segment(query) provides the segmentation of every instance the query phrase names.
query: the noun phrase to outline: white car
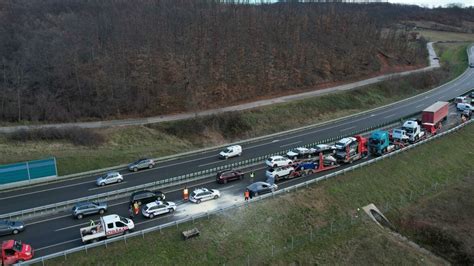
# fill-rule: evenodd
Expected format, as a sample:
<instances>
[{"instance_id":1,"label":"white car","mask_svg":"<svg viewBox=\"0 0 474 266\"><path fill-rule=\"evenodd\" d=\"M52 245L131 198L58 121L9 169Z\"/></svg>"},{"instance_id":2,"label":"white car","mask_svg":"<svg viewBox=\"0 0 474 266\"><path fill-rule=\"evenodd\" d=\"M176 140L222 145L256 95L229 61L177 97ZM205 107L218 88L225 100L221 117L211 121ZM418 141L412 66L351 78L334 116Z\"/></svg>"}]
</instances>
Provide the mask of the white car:
<instances>
[{"instance_id":1,"label":"white car","mask_svg":"<svg viewBox=\"0 0 474 266\"><path fill-rule=\"evenodd\" d=\"M474 111L474 107L471 105L467 103L458 103L456 106L457 110L460 111L469 110Z\"/></svg>"},{"instance_id":2,"label":"white car","mask_svg":"<svg viewBox=\"0 0 474 266\"><path fill-rule=\"evenodd\" d=\"M234 145L228 147L223 151L219 153L219 157L222 159L226 159L237 156L241 156L242 152L242 147L239 145Z\"/></svg>"},{"instance_id":3,"label":"white car","mask_svg":"<svg viewBox=\"0 0 474 266\"><path fill-rule=\"evenodd\" d=\"M266 173L266 177L271 179L272 178L277 181L279 181L281 177L284 177L290 175L295 170L293 166L283 166L279 167L273 168L267 170Z\"/></svg>"},{"instance_id":4,"label":"white car","mask_svg":"<svg viewBox=\"0 0 474 266\"><path fill-rule=\"evenodd\" d=\"M313 148L309 149L304 147L299 147L292 150L290 151L286 154L288 158L295 160L299 158L306 157L315 153L316 151L317 150Z\"/></svg>"},{"instance_id":5,"label":"white car","mask_svg":"<svg viewBox=\"0 0 474 266\"><path fill-rule=\"evenodd\" d=\"M171 213L175 211L177 207L175 203L174 202L160 201L156 201L146 204L142 209L142 215L151 219L152 218L158 215L169 213Z\"/></svg>"},{"instance_id":6,"label":"white car","mask_svg":"<svg viewBox=\"0 0 474 266\"><path fill-rule=\"evenodd\" d=\"M220 193L218 190L214 189L200 188L202 189L197 189L192 192L189 199L190 201L198 204L202 202L203 201L214 199L216 199L220 197Z\"/></svg>"},{"instance_id":7,"label":"white car","mask_svg":"<svg viewBox=\"0 0 474 266\"><path fill-rule=\"evenodd\" d=\"M103 186L107 184L118 183L119 183L123 181L123 176L118 172L110 172L100 177L96 180L96 184L99 186Z\"/></svg>"},{"instance_id":8,"label":"white car","mask_svg":"<svg viewBox=\"0 0 474 266\"><path fill-rule=\"evenodd\" d=\"M293 163L293 161L285 157L281 156L272 156L265 161L265 164L270 167L275 167L289 165Z\"/></svg>"}]
</instances>

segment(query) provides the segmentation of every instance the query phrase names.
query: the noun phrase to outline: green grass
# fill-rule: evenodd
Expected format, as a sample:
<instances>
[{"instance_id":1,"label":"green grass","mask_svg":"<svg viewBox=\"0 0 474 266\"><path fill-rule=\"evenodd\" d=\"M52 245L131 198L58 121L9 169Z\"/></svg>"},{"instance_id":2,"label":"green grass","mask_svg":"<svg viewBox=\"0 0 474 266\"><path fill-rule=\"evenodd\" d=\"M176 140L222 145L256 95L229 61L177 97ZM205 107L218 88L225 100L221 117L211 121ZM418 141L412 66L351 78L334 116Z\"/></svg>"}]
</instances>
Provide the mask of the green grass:
<instances>
[{"instance_id":1,"label":"green grass","mask_svg":"<svg viewBox=\"0 0 474 266\"><path fill-rule=\"evenodd\" d=\"M127 163L141 157L158 157L227 143L238 140L259 136L328 120L384 105L425 91L456 76L465 69L467 57L464 52L465 45L447 46L443 44L440 48L442 64L448 67L428 74L419 75L390 80L356 90L306 99L289 103L278 104L232 114L225 114L203 118L144 126L120 127L95 130L107 138L106 143L97 147L75 146L64 141L32 141L24 142L12 141L0 134L0 164L4 164L53 156L57 158L59 175L63 175L123 164Z\"/></svg>"},{"instance_id":2,"label":"green grass","mask_svg":"<svg viewBox=\"0 0 474 266\"><path fill-rule=\"evenodd\" d=\"M101 247L90 250L86 253L69 254L66 261L62 258L50 261L48 265L68 264L72 262L77 265L141 265L148 264L173 265L193 262L192 265L243 265L250 256L251 265L270 264L387 264L408 265L424 263L433 264L441 264L435 257L420 253L374 225L360 212L356 218L357 208L373 203L383 210L387 209L386 216L391 220L395 220L406 207L437 193L448 186L457 183L472 172L472 157L461 151L473 151L474 125L471 124L457 132L373 165L328 180L275 198L253 203L249 207L244 207L190 223L145 235L144 239L138 237L122 242L109 245L107 249ZM180 231L195 227L200 228L201 236L187 241L181 240ZM272 244L276 253L271 256ZM310 239L311 230L314 237L312 243ZM292 247L292 239L296 244Z\"/></svg>"},{"instance_id":3,"label":"green grass","mask_svg":"<svg viewBox=\"0 0 474 266\"><path fill-rule=\"evenodd\" d=\"M419 29L421 30L417 30L423 37L430 41L453 41L470 42L474 42L474 34L453 32L441 31L429 30Z\"/></svg>"}]
</instances>

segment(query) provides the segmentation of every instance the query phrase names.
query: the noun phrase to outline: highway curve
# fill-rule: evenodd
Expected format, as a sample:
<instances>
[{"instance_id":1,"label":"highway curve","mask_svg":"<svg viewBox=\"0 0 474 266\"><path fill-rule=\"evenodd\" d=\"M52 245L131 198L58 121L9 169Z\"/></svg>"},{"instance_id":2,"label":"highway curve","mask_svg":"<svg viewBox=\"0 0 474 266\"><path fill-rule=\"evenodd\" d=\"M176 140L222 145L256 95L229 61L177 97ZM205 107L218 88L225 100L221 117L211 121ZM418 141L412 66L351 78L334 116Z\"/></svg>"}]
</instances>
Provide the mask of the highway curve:
<instances>
[{"instance_id":1,"label":"highway curve","mask_svg":"<svg viewBox=\"0 0 474 266\"><path fill-rule=\"evenodd\" d=\"M231 160L236 161L252 158L340 135L398 119L420 111L438 100L448 100L472 90L474 86L474 69L468 69L459 77L453 81L428 92L397 103L333 122L310 128L271 137L243 145L244 152L242 156ZM101 188L96 187L94 182L97 177L93 176L50 184L39 185L27 188L0 192L0 213L6 213L22 210L118 189L137 185L170 177L224 165L229 162L217 160L217 150L211 150L202 153L189 155L176 159L158 164L154 169L133 173L124 173L126 181L121 184L108 186ZM81 221L74 220L68 213L60 213L54 216L27 222L28 227L26 231L14 237L32 244L37 251L36 257L81 245L78 228L89 219ZM189 203L181 204L175 214L151 220L137 219L137 229L139 230L184 217L205 208L215 208L242 199L242 190L251 181L247 180L221 185L216 184L211 178L189 185L194 187L205 186L210 188L217 187L224 193L222 199L201 204L198 207ZM127 214L126 199L108 203L112 206L108 213ZM168 200L179 201L181 188L177 187L166 189ZM304 181L310 177L294 179L280 184L280 188ZM263 163L261 169L255 173L258 180L264 180ZM5 236L1 240L12 238L12 236ZM470 62L474 62L472 57L470 52Z\"/></svg>"}]
</instances>

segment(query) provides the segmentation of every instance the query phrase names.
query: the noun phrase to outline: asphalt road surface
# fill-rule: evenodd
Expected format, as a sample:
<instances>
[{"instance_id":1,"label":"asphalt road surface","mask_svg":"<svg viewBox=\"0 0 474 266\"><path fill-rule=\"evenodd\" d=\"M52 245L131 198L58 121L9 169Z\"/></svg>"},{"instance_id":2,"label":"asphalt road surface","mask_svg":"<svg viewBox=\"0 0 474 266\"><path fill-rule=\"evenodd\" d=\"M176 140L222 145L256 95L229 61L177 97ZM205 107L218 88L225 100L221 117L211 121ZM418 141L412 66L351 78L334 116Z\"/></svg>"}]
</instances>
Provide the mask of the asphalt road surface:
<instances>
[{"instance_id":1,"label":"asphalt road surface","mask_svg":"<svg viewBox=\"0 0 474 266\"><path fill-rule=\"evenodd\" d=\"M123 171L124 180L121 184L109 185L102 187L96 187L95 182L97 176L92 176L71 180L67 180L55 183L30 186L26 188L0 192L0 213L8 213L32 208L106 192L147 183L172 177L225 165L231 162L258 157L305 144L327 139L334 136L347 134L351 132L398 119L420 111L435 102L441 100L448 100L472 90L474 86L474 68L467 70L464 74L454 81L429 92L392 105L334 122L315 127L264 139L243 145L243 153L241 157L224 160L217 159L218 149L189 155L157 164L155 168L134 173Z\"/></svg>"},{"instance_id":2,"label":"asphalt road surface","mask_svg":"<svg viewBox=\"0 0 474 266\"><path fill-rule=\"evenodd\" d=\"M32 245L35 249L35 257L43 256L83 245L80 238L79 228L87 226L92 218L97 224L100 215L86 216L81 221L72 217L70 209L50 216L39 218L26 222L26 230L13 237L16 239ZM191 183L188 186L190 192L197 188L205 187L211 189L217 189L222 193L219 199L207 201L200 204L182 201L182 186L169 187L163 191L166 195L168 201L176 202L178 206L174 213L160 216L150 219L144 217L140 215L134 218L134 221L136 226L135 231L141 230L192 216L204 212L226 207L243 201L243 193L246 187L253 182L251 181L248 172L243 180L234 181L227 184L217 184L213 177ZM284 180L277 183L280 190L281 189L351 166L352 165L341 165L335 169L308 176ZM106 214L118 214L128 218L128 213L129 199L120 199L108 202L109 208ZM255 178L253 181L266 181L265 172L267 168L263 163L259 167L252 169L255 173ZM459 124L459 115L456 111L453 105L451 105L448 121L451 125ZM2 236L0 241L11 239L13 236ZM361 163L369 159L371 158L355 161L354 164ZM442 129L447 130L447 126Z\"/></svg>"}]
</instances>

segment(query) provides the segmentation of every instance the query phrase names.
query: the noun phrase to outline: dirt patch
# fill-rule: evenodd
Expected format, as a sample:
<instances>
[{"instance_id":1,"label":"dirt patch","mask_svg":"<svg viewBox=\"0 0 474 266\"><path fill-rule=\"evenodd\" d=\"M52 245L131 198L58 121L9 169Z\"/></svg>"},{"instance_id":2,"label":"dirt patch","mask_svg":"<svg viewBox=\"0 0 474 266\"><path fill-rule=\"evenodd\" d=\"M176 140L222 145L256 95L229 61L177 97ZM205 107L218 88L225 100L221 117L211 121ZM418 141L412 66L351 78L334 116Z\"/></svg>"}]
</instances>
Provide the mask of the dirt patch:
<instances>
[{"instance_id":1,"label":"dirt patch","mask_svg":"<svg viewBox=\"0 0 474 266\"><path fill-rule=\"evenodd\" d=\"M471 174L459 183L449 188L430 198L424 200L412 207L403 210L399 220L396 222L401 231L408 236L414 241L454 264L472 265L474 262L474 236L473 232L474 224L474 201L471 199L474 192L474 175Z\"/></svg>"}]
</instances>

